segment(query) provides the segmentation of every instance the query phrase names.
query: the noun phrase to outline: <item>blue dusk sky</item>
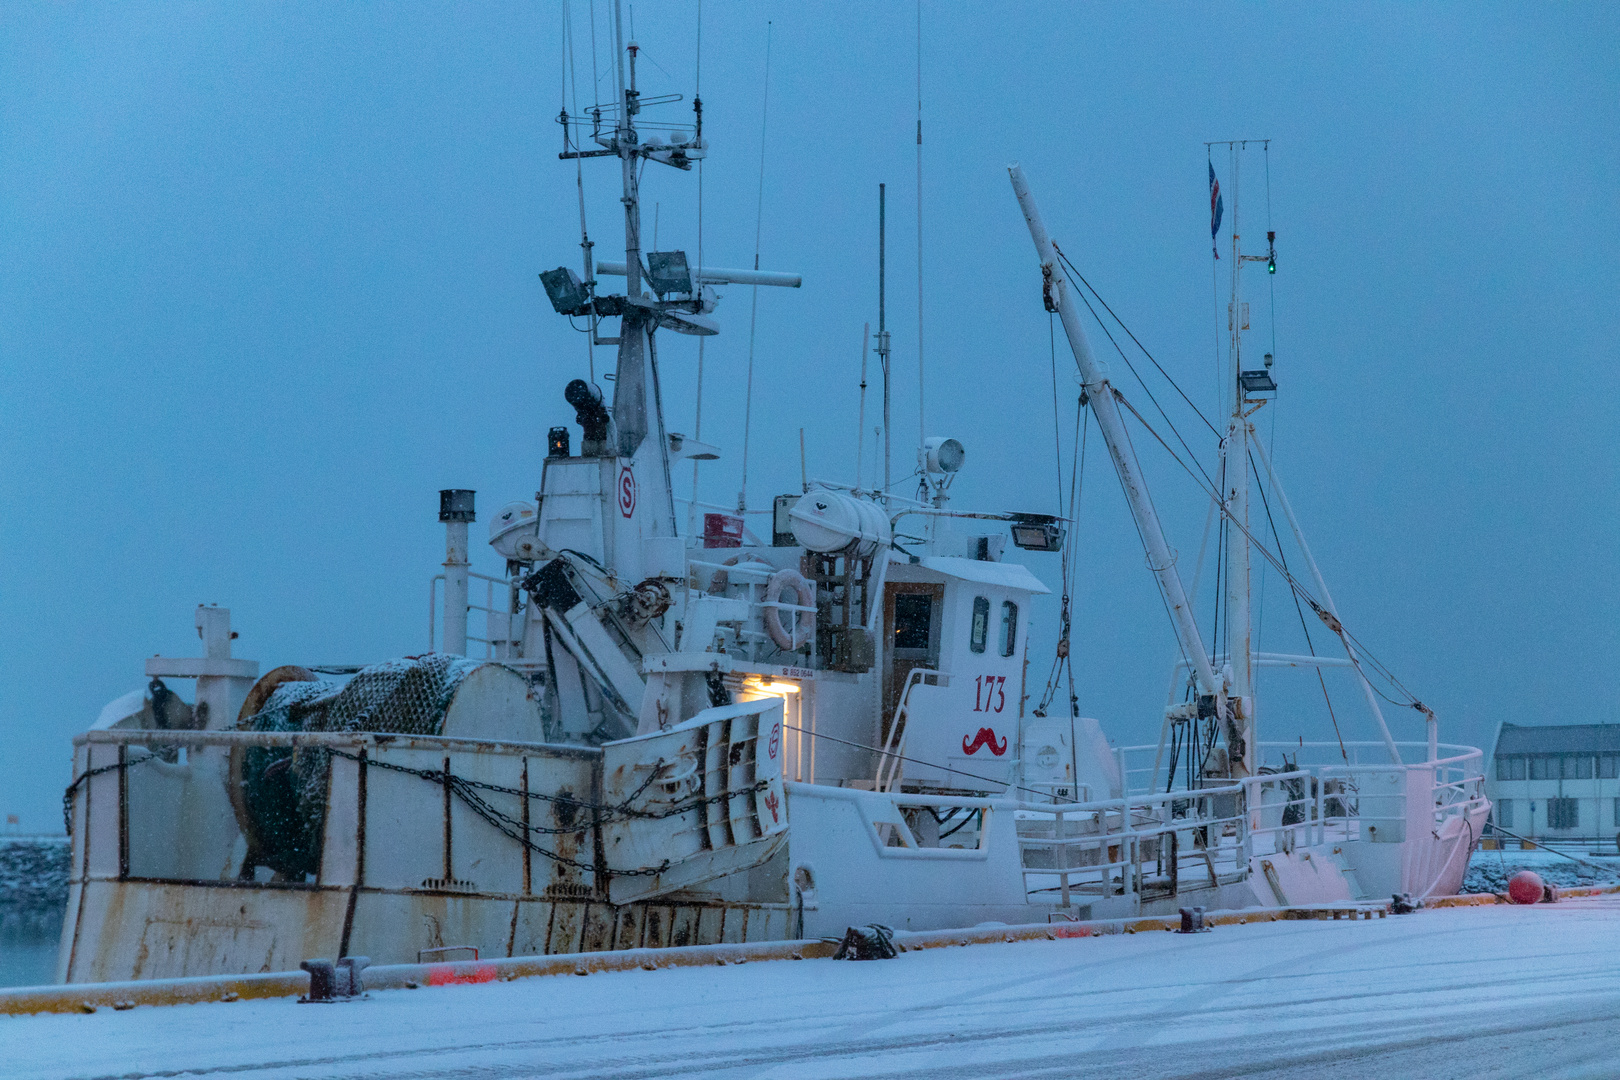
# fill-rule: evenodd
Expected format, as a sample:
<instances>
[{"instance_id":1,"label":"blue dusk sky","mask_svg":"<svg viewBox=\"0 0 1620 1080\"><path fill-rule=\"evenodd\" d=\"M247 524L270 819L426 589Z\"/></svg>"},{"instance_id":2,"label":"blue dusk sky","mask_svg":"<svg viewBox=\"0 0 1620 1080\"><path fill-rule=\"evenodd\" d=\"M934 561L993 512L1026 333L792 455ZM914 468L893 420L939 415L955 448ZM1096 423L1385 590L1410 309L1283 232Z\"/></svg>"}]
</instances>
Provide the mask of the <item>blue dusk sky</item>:
<instances>
[{"instance_id":1,"label":"blue dusk sky","mask_svg":"<svg viewBox=\"0 0 1620 1080\"><path fill-rule=\"evenodd\" d=\"M191 609L202 601L231 607L241 655L264 665L367 662L425 650L429 582L443 556L437 489L477 488L475 570L501 569L480 539L493 510L536 491L547 427L572 421L561 387L587 371L587 345L546 303L536 272L579 260L575 166L559 161L558 109L611 95L608 0L589 3L573 0L573 74L566 74L563 3L10 3L0 13L0 805L32 831L57 830L72 741L108 700L144 684L143 657L197 653ZM1279 398L1256 416L1348 627L1438 715L1446 741L1487 744L1497 723L1616 720L1606 669L1616 661L1620 243L1620 7L1600 4L1126 5L928 2L922 9L921 284L928 434L956 436L968 450L953 506L1055 512L1078 390L1060 333L1056 451L1049 328L1033 251L1006 178L1007 163L1022 162L1054 236L1131 329L1206 412L1214 412L1227 289L1212 273L1205 142L1269 137L1270 150L1212 157L1251 252L1277 231L1277 276L1250 271L1248 355L1275 350ZM877 184L889 184L889 320L894 336L896 473L908 474L918 432L917 22L912 4L706 2L701 9L705 261L747 267L754 257L767 25L771 51L760 265L804 274L803 289L759 292L748 499L798 490L801 427L811 475L853 483L861 328L877 318ZM1175 646L1116 483L1093 435L1078 521L1074 649L1081 704L1121 744L1155 738ZM726 287L705 359L703 433L725 456L703 470L700 498L731 504L739 491L750 292ZM684 121L697 76L698 7L646 0L633 6L643 91L686 95L663 114ZM1140 430L1135 438L1184 576L1190 580L1207 502L1170 457ZM648 239L697 253L697 176L650 165L643 184ZM1260 687L1266 737L1332 737L1320 691L1308 676L1267 671ZM668 427L693 431L696 341L664 337L660 355ZM586 162L587 218L603 259L623 240L614 163ZM1260 581L1262 649L1303 649L1294 607L1274 576ZM1055 599L1035 611L1028 691L1039 697L1057 636ZM1155 373L1148 384L1209 468L1215 440ZM1345 738L1375 737L1358 693L1339 672L1328 680ZM1094 326L1091 340L1133 402L1146 397ZM1390 708L1398 738L1422 739L1420 715ZM1031 554L1023 560L1056 588L1058 558ZM1206 572L1198 612L1209 623L1213 576Z\"/></svg>"}]
</instances>

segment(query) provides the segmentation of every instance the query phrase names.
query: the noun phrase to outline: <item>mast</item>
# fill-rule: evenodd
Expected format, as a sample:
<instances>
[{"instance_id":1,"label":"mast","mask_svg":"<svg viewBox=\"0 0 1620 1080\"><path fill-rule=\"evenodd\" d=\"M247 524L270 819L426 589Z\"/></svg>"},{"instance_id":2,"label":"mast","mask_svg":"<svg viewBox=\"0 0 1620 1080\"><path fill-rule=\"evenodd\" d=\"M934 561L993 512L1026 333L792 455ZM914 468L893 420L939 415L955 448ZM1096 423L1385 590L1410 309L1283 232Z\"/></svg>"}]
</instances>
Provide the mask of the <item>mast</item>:
<instances>
[{"instance_id":1,"label":"mast","mask_svg":"<svg viewBox=\"0 0 1620 1080\"><path fill-rule=\"evenodd\" d=\"M621 458L638 458L639 485L659 501L650 514L651 535L676 536L670 473L658 389L653 335L656 307L643 297L640 230L641 225L637 172L640 157L634 119L640 110L635 67L638 49L635 42L623 45L622 3L615 0L615 29L619 107L613 148L621 160L624 208L627 288L620 335L612 413L617 437L617 452ZM649 436L656 439L648 454L639 455Z\"/></svg>"},{"instance_id":2,"label":"mast","mask_svg":"<svg viewBox=\"0 0 1620 1080\"><path fill-rule=\"evenodd\" d=\"M1230 341L1226 380L1228 420L1223 446L1227 531L1236 522L1242 535L1231 535L1226 546L1225 595L1232 720L1241 734L1243 755L1232 753L1234 771L1241 766L1245 775L1252 775L1259 763L1255 740L1250 546L1247 539L1249 522L1249 422L1244 413L1244 395L1240 384L1242 335L1247 320L1240 297L1240 278L1243 259L1240 250L1240 146L1230 146L1232 213L1229 320Z\"/></svg>"},{"instance_id":3,"label":"mast","mask_svg":"<svg viewBox=\"0 0 1620 1080\"><path fill-rule=\"evenodd\" d=\"M1191 608L1133 450L1127 438L1106 366L1092 354L1063 270L1020 166L1014 165L1008 168L1012 185L1029 228L1041 265L1047 307L1059 314L1081 375L1089 404L1105 440L1145 548L1149 565L1157 580L1174 625L1181 648L1197 679L1201 714L1208 708L1224 713L1224 690L1215 674L1194 619Z\"/></svg>"}]
</instances>

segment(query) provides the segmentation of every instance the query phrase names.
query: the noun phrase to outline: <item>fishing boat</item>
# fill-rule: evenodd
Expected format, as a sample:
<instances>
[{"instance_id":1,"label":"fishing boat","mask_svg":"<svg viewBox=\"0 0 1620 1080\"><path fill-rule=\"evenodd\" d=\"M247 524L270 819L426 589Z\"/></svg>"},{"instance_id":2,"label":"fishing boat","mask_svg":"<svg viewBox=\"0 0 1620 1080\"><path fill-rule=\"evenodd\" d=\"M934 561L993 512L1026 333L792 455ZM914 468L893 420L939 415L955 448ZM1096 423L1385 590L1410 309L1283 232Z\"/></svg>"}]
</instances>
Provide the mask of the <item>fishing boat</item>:
<instances>
[{"instance_id":1,"label":"fishing boat","mask_svg":"<svg viewBox=\"0 0 1620 1080\"><path fill-rule=\"evenodd\" d=\"M1271 376L1241 367L1241 326L1233 320L1219 485L1210 488L1210 515L1223 531L1224 652L1203 637L1125 425L1135 409L1087 344L1078 274L1051 239L1021 168L1008 173L1034 245L1029 311L1058 317L1078 367L1084 412L1106 446L1167 610L1180 657L1156 746L1114 748L1096 720L1031 698L1032 609L1049 587L1022 561L1070 558L1065 514L957 507L948 494L968 455L957 438L929 437L918 450L918 491L811 480L775 499L758 534L740 508L680 503L671 476L678 463L716 458L719 448L666 429L657 348L670 335L715 335L716 286L797 287L795 274L713 267L680 251L643 250L639 173L649 163L689 171L708 151L697 98L690 124L650 123L637 80L638 47L618 34L615 100L562 119L565 162L618 161L625 230L624 261L596 260L585 236L582 263L540 275L551 306L618 354L610 394L583 377L559 387L574 422L551 427L534 500L511 499L488 519L504 576L471 571L472 490L440 491L447 557L433 580L428 652L359 668L294 662L268 669L235 655L228 608L196 608L202 656L148 658L144 686L110 703L74 744L74 780L65 797L74 861L57 978L85 982L292 970L308 957L361 955L387 963L827 937L864 924L924 930L1455 892L1487 813L1478 749L1440 744L1432 712L1427 743L1397 743L1380 713L1371 661L1340 618L1252 423ZM1324 744L1262 742L1253 675L1258 665L1346 667L1365 691L1379 738ZM1257 653L1250 628L1250 557L1272 551L1249 516L1250 461L1263 473L1309 572L1277 571L1343 650L1343 657ZM1245 259L1233 236L1233 304ZM1067 603L1056 651L1068 655Z\"/></svg>"}]
</instances>

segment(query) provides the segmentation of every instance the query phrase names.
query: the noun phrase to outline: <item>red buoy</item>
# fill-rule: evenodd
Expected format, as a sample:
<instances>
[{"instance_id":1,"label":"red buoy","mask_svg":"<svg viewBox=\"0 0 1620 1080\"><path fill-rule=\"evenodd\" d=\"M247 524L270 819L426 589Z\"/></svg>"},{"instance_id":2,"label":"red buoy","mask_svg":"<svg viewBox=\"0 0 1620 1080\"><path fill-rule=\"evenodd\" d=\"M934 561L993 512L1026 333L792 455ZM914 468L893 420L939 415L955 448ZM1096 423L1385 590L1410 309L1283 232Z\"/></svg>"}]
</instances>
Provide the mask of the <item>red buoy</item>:
<instances>
[{"instance_id":1,"label":"red buoy","mask_svg":"<svg viewBox=\"0 0 1620 1080\"><path fill-rule=\"evenodd\" d=\"M1508 886L1508 894L1510 902L1518 904L1534 904L1542 902L1545 894L1545 884L1538 874L1528 870L1522 870L1512 877Z\"/></svg>"}]
</instances>

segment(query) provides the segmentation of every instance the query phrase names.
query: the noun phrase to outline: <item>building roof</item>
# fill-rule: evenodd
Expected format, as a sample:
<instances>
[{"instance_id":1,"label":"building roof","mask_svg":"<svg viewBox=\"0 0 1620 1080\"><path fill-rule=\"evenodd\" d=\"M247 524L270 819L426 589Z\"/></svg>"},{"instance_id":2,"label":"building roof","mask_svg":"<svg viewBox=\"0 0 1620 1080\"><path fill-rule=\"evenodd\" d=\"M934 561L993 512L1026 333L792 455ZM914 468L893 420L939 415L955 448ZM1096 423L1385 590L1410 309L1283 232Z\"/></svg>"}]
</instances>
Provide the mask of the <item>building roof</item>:
<instances>
[{"instance_id":1,"label":"building roof","mask_svg":"<svg viewBox=\"0 0 1620 1080\"><path fill-rule=\"evenodd\" d=\"M1620 752L1620 725L1611 724L1563 725L1517 725L1504 723L1500 729L1494 755L1580 753L1603 753Z\"/></svg>"}]
</instances>

